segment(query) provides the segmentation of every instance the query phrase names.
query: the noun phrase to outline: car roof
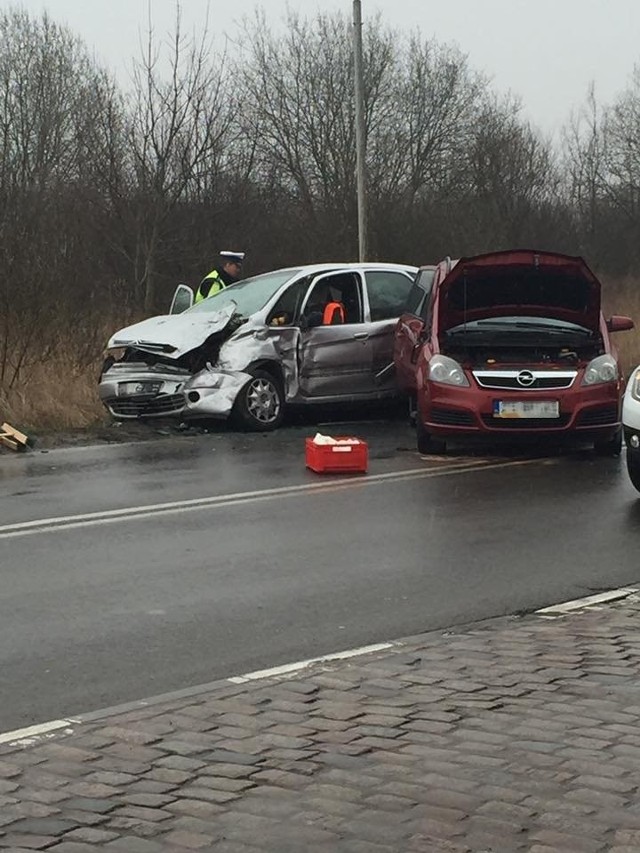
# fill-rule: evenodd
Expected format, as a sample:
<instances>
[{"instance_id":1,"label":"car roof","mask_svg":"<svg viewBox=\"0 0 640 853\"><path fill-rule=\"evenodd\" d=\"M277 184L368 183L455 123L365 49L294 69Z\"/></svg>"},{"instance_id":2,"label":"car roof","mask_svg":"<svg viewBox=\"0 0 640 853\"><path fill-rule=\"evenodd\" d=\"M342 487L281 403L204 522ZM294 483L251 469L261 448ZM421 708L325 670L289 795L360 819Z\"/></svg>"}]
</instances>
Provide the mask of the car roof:
<instances>
[{"instance_id":1,"label":"car roof","mask_svg":"<svg viewBox=\"0 0 640 853\"><path fill-rule=\"evenodd\" d=\"M285 267L276 271L286 271L291 270L292 274L296 271L307 274L317 272L329 272L336 269L366 269L409 271L414 272L418 272L418 267L410 264L405 264L382 262L343 262L338 261L322 263Z\"/></svg>"}]
</instances>

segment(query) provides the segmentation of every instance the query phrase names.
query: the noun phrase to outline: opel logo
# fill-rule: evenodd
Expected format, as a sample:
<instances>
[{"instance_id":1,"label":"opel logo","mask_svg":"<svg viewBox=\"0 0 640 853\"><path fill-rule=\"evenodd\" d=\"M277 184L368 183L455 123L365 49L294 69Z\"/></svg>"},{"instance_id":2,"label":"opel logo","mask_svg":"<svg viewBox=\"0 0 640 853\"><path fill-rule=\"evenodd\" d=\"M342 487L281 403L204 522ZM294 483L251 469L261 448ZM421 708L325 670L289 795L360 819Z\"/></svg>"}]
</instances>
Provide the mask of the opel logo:
<instances>
[{"instance_id":1,"label":"opel logo","mask_svg":"<svg viewBox=\"0 0 640 853\"><path fill-rule=\"evenodd\" d=\"M517 382L522 386L526 387L530 387L535 382L535 378L533 374L529 371L525 370L520 372L516 378Z\"/></svg>"}]
</instances>

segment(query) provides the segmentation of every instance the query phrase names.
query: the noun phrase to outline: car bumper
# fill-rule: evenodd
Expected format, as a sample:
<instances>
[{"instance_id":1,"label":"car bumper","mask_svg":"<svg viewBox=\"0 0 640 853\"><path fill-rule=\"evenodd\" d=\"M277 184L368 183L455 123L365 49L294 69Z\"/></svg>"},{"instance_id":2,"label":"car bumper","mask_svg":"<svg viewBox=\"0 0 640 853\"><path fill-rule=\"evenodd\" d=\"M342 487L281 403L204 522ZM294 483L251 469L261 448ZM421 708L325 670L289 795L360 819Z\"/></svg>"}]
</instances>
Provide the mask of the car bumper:
<instances>
[{"instance_id":1,"label":"car bumper","mask_svg":"<svg viewBox=\"0 0 640 853\"><path fill-rule=\"evenodd\" d=\"M103 403L111 415L119 420L128 419L181 416L185 405L182 389L190 374L179 370L150 370L145 366L117 362L102 374L99 385L99 395Z\"/></svg>"},{"instance_id":2,"label":"car bumper","mask_svg":"<svg viewBox=\"0 0 640 853\"><path fill-rule=\"evenodd\" d=\"M640 401L633 397L631 391L635 384L636 375L640 370L638 367L631 377L627 385L623 402L622 419L625 428L625 432L636 432L640 434Z\"/></svg>"},{"instance_id":3,"label":"car bumper","mask_svg":"<svg viewBox=\"0 0 640 853\"><path fill-rule=\"evenodd\" d=\"M559 436L577 434L586 439L605 438L620 427L620 389L617 382L575 389L563 389L561 393L552 391L519 392L448 386L429 382L426 394L424 390L418 393L418 410L424 426L431 434L439 436L485 436L497 439L501 436ZM493 416L495 400L507 402L530 402L559 401L559 418L502 418Z\"/></svg>"},{"instance_id":4,"label":"car bumper","mask_svg":"<svg viewBox=\"0 0 640 853\"><path fill-rule=\"evenodd\" d=\"M243 386L252 378L250 374L242 371L203 371L190 379L183 388L184 404L183 417L188 418L204 418L225 419L231 414L236 399Z\"/></svg>"}]
</instances>

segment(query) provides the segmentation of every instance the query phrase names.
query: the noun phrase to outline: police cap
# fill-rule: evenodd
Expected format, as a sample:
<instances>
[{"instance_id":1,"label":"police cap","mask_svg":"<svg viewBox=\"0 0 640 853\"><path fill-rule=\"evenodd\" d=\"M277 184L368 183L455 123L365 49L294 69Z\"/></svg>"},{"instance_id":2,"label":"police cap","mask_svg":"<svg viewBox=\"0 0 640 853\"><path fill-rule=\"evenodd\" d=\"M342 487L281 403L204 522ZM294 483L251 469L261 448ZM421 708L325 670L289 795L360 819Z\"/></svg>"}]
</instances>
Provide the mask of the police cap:
<instances>
[{"instance_id":1,"label":"police cap","mask_svg":"<svg viewBox=\"0 0 640 853\"><path fill-rule=\"evenodd\" d=\"M243 262L245 257L245 253L241 252L227 251L226 250L219 253L221 258L224 262L233 262L241 266Z\"/></svg>"}]
</instances>

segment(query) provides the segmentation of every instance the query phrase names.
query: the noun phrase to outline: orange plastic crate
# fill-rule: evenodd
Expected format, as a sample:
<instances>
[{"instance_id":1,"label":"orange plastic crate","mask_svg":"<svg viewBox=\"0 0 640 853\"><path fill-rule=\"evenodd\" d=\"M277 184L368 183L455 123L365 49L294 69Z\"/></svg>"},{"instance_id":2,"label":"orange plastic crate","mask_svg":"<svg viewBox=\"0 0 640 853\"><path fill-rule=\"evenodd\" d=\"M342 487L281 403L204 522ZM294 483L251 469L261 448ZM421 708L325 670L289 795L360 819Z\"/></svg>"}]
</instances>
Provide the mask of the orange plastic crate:
<instances>
[{"instance_id":1,"label":"orange plastic crate","mask_svg":"<svg viewBox=\"0 0 640 853\"><path fill-rule=\"evenodd\" d=\"M317 473L366 473L368 466L368 447L367 442L349 437L334 437L338 440L349 438L358 442L357 444L342 445L322 444L316 444L312 438L306 438L306 466Z\"/></svg>"}]
</instances>

